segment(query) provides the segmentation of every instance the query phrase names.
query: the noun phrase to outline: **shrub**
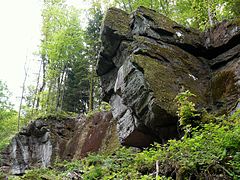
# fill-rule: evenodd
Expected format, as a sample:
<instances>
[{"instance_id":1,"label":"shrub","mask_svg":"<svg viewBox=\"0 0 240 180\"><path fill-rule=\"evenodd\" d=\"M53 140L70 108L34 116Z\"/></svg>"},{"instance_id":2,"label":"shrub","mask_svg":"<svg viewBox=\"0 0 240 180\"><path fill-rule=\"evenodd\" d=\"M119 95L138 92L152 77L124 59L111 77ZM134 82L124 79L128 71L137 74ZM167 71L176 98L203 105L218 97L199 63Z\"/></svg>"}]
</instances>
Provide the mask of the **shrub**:
<instances>
[{"instance_id":1,"label":"shrub","mask_svg":"<svg viewBox=\"0 0 240 180\"><path fill-rule=\"evenodd\" d=\"M194 120L199 118L200 116L200 115L195 108L195 104L188 99L191 97L195 97L194 93L193 95L188 89L187 91L179 93L176 97L175 100L177 101L178 109L177 113L180 119L179 120L180 126L185 127L189 125L193 125L194 124Z\"/></svg>"},{"instance_id":2,"label":"shrub","mask_svg":"<svg viewBox=\"0 0 240 180\"><path fill-rule=\"evenodd\" d=\"M99 179L107 180L114 179L134 179L151 180L155 179L159 180L182 179L240 179L240 109L229 117L225 116L216 117L210 114L206 114L204 123L201 123L201 126L191 127L191 136L185 136L179 140L169 140L166 145L155 144L151 147L142 151L124 147L117 150L111 154L91 154L80 161L75 161L69 162L65 161L56 163L52 169L37 169L28 171L21 179L70 179L74 176L80 179L92 180ZM179 113L182 126L192 125L192 117L197 117L199 116L194 107L194 104L190 103L187 98L192 94L187 93L180 97L181 105L186 107L184 108L179 107Z\"/></svg>"},{"instance_id":3,"label":"shrub","mask_svg":"<svg viewBox=\"0 0 240 180\"><path fill-rule=\"evenodd\" d=\"M101 105L98 107L99 108L92 111L89 111L86 115L87 118L89 118L93 117L96 113L103 112L109 112L111 109L111 107L109 103L105 102L101 102Z\"/></svg>"}]
</instances>

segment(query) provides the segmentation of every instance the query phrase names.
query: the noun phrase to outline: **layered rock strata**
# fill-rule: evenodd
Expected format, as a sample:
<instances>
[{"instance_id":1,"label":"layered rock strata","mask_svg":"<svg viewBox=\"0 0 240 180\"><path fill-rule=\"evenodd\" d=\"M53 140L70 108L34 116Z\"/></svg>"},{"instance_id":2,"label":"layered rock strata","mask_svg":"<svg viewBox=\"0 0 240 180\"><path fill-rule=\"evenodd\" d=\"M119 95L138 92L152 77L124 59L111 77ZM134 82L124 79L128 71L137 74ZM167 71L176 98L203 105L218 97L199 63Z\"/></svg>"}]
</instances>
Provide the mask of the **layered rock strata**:
<instances>
[{"instance_id":1,"label":"layered rock strata","mask_svg":"<svg viewBox=\"0 0 240 180\"><path fill-rule=\"evenodd\" d=\"M110 112L97 113L97 114L90 118L83 117L83 116L76 119L69 118L65 119L61 118L49 117L31 122L27 127L23 129L13 138L11 143L4 151L0 153L2 159L0 162L0 170L16 175L24 174L25 170L30 169L33 167L48 167L58 160L67 160L80 159L89 153L103 151L112 151L119 146L119 144L116 132L116 124Z\"/></svg>"},{"instance_id":2,"label":"layered rock strata","mask_svg":"<svg viewBox=\"0 0 240 180\"><path fill-rule=\"evenodd\" d=\"M111 103L113 116L118 120L117 127L120 140L123 145L142 147L147 146L156 140L162 142L168 139L178 137L177 118L176 112L177 108L174 99L178 93L185 90L189 90L197 96L193 100L196 104L198 108L205 108L210 111L214 111L217 113L228 113L240 106L238 102L240 87L240 61L239 57L240 53L240 24L238 21L228 22L223 22L210 30L202 33L193 29L183 27L164 16L144 7L139 7L136 11L130 14L118 9L113 8L109 9L104 20L101 34L102 46L98 62L97 73L100 76L103 93L102 94L103 100Z\"/></svg>"}]
</instances>

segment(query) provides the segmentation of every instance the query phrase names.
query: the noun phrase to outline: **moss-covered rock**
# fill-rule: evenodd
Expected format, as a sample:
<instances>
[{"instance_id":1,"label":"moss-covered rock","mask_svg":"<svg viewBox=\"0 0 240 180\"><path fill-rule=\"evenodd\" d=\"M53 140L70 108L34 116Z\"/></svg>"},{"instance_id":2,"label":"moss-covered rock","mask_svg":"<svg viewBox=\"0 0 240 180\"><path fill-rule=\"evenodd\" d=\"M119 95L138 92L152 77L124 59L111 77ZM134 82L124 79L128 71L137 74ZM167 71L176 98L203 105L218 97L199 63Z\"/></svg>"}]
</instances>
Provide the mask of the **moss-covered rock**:
<instances>
[{"instance_id":1,"label":"moss-covered rock","mask_svg":"<svg viewBox=\"0 0 240 180\"><path fill-rule=\"evenodd\" d=\"M131 30L129 26L130 20L129 15L125 12L119 9L114 8L110 8L107 13L104 19L103 25L101 33L101 40L103 45L101 50L99 59L97 67L97 71L98 75L103 75L107 73L113 69L115 67L111 59L112 59L116 52L116 51L120 44L122 40L127 39Z\"/></svg>"},{"instance_id":2,"label":"moss-covered rock","mask_svg":"<svg viewBox=\"0 0 240 180\"><path fill-rule=\"evenodd\" d=\"M226 113L239 107L239 81L240 77L239 70L239 57L240 27L236 20L232 22L225 21L213 28L203 33L193 29L186 28L180 25L166 17L152 10L140 6L137 10L129 15L120 10L114 9L110 9L106 15L101 36L102 40L102 52L101 50L97 71L101 78L104 100L109 101L112 106L113 112L118 121L117 126L117 130L122 144L133 146L146 146L154 141L165 142L165 140L178 137L177 122L178 118L176 113L177 109L175 99L176 95L182 91L189 90L197 96L191 99L196 105L196 109L205 108L209 111L214 111L218 113Z\"/></svg>"},{"instance_id":3,"label":"moss-covered rock","mask_svg":"<svg viewBox=\"0 0 240 180\"><path fill-rule=\"evenodd\" d=\"M224 114L231 113L237 107L239 102L238 101L240 98L240 58L239 58L229 63L225 66L215 71L213 74L211 88L212 86L212 96L213 104L217 113Z\"/></svg>"}]
</instances>

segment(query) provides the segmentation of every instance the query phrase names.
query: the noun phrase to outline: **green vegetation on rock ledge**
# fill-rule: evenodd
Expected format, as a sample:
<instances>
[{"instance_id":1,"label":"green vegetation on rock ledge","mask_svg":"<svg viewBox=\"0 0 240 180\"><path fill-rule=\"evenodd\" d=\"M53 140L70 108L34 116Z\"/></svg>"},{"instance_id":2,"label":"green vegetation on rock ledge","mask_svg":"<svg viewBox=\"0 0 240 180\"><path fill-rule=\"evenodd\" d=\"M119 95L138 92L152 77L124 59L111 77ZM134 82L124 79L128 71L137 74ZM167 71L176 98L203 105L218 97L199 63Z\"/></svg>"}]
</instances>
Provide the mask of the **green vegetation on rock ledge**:
<instances>
[{"instance_id":1,"label":"green vegetation on rock ledge","mask_svg":"<svg viewBox=\"0 0 240 180\"><path fill-rule=\"evenodd\" d=\"M21 177L10 177L10 179L17 179L36 180L45 179L49 180L56 179L85 179L89 180L100 179L145 179L206 179L240 179L240 109L230 116L215 117L210 114L202 116L202 119L198 126L194 127L190 127L191 131L185 134L183 138L179 140L169 140L166 145L155 144L150 148L142 150L131 148L121 148L111 154L92 154L80 161L65 162L56 162L55 165L47 169L35 169L27 171L25 175ZM186 121L186 118L190 119L196 115L194 104L188 101L188 97L192 95L189 91L178 95L179 113L183 121L182 126L186 126L191 125L190 121ZM213 122L217 120L218 124ZM204 120L203 118L211 118Z\"/></svg>"},{"instance_id":2,"label":"green vegetation on rock ledge","mask_svg":"<svg viewBox=\"0 0 240 180\"><path fill-rule=\"evenodd\" d=\"M86 115L87 118L89 118L93 117L96 113L101 112L109 112L111 109L111 107L109 103L105 102L101 102L101 103L98 108L98 109L93 110L88 112Z\"/></svg>"},{"instance_id":3,"label":"green vegetation on rock ledge","mask_svg":"<svg viewBox=\"0 0 240 180\"><path fill-rule=\"evenodd\" d=\"M17 112L13 110L13 105L10 103L9 98L11 93L9 91L7 86L4 82L0 80L0 151L8 144L14 133L15 134L17 131Z\"/></svg>"}]
</instances>

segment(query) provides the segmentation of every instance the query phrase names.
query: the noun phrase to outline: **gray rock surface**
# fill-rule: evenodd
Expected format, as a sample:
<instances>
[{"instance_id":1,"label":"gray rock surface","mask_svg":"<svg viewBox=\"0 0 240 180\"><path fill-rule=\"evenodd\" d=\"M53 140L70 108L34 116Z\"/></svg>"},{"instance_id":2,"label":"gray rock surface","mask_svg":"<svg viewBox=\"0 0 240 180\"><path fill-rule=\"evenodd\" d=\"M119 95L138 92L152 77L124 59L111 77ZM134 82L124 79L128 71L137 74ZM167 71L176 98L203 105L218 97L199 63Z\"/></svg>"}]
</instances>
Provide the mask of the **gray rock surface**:
<instances>
[{"instance_id":1,"label":"gray rock surface","mask_svg":"<svg viewBox=\"0 0 240 180\"><path fill-rule=\"evenodd\" d=\"M110 102L112 109L112 113L108 112L99 113L88 119L83 116L77 119L59 119L51 116L46 118L33 121L13 138L11 144L1 153L0 170L18 175L22 174L31 167L48 167L58 158L65 160L80 159L90 152L106 151L110 152L119 146L119 142L125 146L146 147L155 141L164 143L166 140L179 137L178 126L177 108L174 100L177 94L185 90L189 90L197 96L191 100L196 103L197 108L204 108L219 114L232 113L240 108L240 26L239 21L228 22L224 21L210 30L203 33L182 26L159 14L152 10L141 7L131 14L112 7L107 13L103 25L101 38L102 46L96 71L101 78L103 100ZM70 173L69 178L74 178Z\"/></svg>"},{"instance_id":2,"label":"gray rock surface","mask_svg":"<svg viewBox=\"0 0 240 180\"><path fill-rule=\"evenodd\" d=\"M127 145L140 147L147 146L154 141L165 142L166 139L175 138L179 136L177 125L178 118L176 114L177 108L174 99L178 93L185 90L189 90L197 96L191 100L196 103L197 108L205 108L221 114L231 112L238 107L239 91L240 90L239 83L240 76L239 71L239 57L240 33L238 21L228 22L224 22L218 25L210 31L202 33L192 29L186 28L172 21L166 17L151 10L140 6L136 11L130 14L114 8L111 8L107 13L104 22L101 36L102 44L102 48L98 65L97 72L100 77L103 91L103 99L111 103L113 115L118 121L118 132L120 141L123 145Z\"/></svg>"},{"instance_id":3,"label":"gray rock surface","mask_svg":"<svg viewBox=\"0 0 240 180\"><path fill-rule=\"evenodd\" d=\"M96 113L92 118L87 118L83 116L77 119L73 118L61 118L51 117L51 116L31 122L28 126L24 128L17 134L15 136L9 146L2 152L0 152L1 159L0 164L0 170L9 173L16 175L23 175L27 169L42 167L49 167L57 160L67 160L80 159L85 156L90 152L107 151L111 152L120 145L117 137L116 130L117 128L116 123L112 116L111 112Z\"/></svg>"}]
</instances>

